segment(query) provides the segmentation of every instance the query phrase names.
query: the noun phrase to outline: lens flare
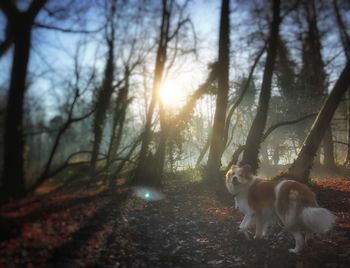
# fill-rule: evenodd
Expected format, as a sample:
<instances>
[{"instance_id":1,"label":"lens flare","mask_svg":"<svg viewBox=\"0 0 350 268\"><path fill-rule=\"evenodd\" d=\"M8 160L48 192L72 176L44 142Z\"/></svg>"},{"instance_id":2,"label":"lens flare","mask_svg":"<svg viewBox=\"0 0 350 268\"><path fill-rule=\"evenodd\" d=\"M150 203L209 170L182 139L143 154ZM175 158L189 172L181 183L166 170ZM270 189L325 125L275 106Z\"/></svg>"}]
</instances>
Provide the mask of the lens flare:
<instances>
[{"instance_id":1,"label":"lens flare","mask_svg":"<svg viewBox=\"0 0 350 268\"><path fill-rule=\"evenodd\" d=\"M157 201L161 200L165 198L165 195L161 192L153 188L149 187L134 187L133 190L136 196L144 200L149 201Z\"/></svg>"}]
</instances>

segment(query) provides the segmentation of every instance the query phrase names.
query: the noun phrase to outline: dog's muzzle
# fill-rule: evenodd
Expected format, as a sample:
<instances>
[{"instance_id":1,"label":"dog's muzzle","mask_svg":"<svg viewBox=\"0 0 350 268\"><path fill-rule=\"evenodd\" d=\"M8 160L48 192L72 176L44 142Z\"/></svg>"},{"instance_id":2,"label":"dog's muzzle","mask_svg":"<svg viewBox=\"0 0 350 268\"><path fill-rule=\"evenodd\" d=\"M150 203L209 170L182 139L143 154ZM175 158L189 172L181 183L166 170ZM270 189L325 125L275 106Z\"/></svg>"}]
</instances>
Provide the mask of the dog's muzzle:
<instances>
[{"instance_id":1,"label":"dog's muzzle","mask_svg":"<svg viewBox=\"0 0 350 268\"><path fill-rule=\"evenodd\" d=\"M239 184L238 177L237 176L233 176L232 179L232 184L234 185L238 185Z\"/></svg>"}]
</instances>

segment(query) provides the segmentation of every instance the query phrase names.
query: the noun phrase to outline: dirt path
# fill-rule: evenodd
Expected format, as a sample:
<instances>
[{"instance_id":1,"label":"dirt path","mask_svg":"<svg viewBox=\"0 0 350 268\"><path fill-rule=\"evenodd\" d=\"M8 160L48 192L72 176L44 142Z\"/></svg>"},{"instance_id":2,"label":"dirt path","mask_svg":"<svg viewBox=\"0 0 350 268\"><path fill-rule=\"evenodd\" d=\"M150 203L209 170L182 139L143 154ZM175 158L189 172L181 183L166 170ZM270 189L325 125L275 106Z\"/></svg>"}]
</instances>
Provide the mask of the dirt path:
<instances>
[{"instance_id":1,"label":"dirt path","mask_svg":"<svg viewBox=\"0 0 350 268\"><path fill-rule=\"evenodd\" d=\"M107 193L101 192L62 202L55 202L55 197L48 203L46 209L42 208L38 211L47 211L40 217L29 217L33 214L38 215L35 211L19 218L25 219L18 234L0 243L0 267L208 267L350 267L350 232L347 225L350 221L347 217L350 215L350 193L336 188L316 188L317 193L322 199L320 203L335 211L340 218L339 224L343 229L337 227L326 237L314 239L310 247L298 256L288 253L288 248L294 247L292 237L277 225L270 232L268 239L247 241L237 229L242 215L234 210L231 196L224 191L210 191L197 183L172 181L166 184L163 191L165 195L164 200L152 202L146 201L127 191L120 191Z\"/></svg>"},{"instance_id":2,"label":"dirt path","mask_svg":"<svg viewBox=\"0 0 350 268\"><path fill-rule=\"evenodd\" d=\"M237 231L242 215L233 210L231 197L225 193L214 193L194 184L169 184L165 189L166 199L158 202L148 202L132 197L128 201L122 212L123 220L118 224L119 234L117 240L126 242L119 254L115 251L115 261L119 262L121 267L259 267L350 267L350 234L338 229L332 232L328 237L315 239L311 247L306 249L299 257L288 253L288 248L294 247L292 237L278 226L273 227L267 240L252 240L248 241Z\"/></svg>"}]
</instances>

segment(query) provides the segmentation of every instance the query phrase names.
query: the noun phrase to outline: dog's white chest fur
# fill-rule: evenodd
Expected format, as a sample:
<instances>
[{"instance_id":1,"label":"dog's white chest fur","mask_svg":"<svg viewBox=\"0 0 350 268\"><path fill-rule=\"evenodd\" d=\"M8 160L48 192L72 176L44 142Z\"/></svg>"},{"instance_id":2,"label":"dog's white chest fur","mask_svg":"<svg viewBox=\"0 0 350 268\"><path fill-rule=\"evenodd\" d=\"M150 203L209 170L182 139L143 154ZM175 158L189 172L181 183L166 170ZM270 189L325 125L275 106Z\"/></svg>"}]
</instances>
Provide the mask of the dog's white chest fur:
<instances>
[{"instance_id":1,"label":"dog's white chest fur","mask_svg":"<svg viewBox=\"0 0 350 268\"><path fill-rule=\"evenodd\" d=\"M248 199L247 197L248 193L240 193L242 194L238 194L235 198L235 203L236 208L238 208L242 213L246 215L247 214L253 213L253 211L250 207L248 203Z\"/></svg>"}]
</instances>

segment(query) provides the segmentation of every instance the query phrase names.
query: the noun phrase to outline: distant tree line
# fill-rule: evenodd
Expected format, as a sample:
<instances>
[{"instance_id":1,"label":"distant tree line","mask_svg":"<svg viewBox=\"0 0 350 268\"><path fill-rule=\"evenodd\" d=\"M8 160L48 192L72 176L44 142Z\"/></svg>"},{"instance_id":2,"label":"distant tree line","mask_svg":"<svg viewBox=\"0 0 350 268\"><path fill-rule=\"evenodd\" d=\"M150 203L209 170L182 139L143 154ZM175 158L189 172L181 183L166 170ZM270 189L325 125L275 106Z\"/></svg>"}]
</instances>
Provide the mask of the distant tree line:
<instances>
[{"instance_id":1,"label":"distant tree line","mask_svg":"<svg viewBox=\"0 0 350 268\"><path fill-rule=\"evenodd\" d=\"M350 8L349 1L298 0L292 1L269 0L254 2L221 0L217 34L212 32L211 40L218 40L213 58L202 56L210 53L204 47L199 25L193 19L192 9L201 6L197 2L171 0L147 1L74 1L63 3L47 0L33 0L26 4L21 1L0 1L1 20L5 22L0 42L0 62L5 63L1 70L10 69L0 83L1 162L2 166L0 187L1 201L20 197L33 192L44 183L63 174L63 185L72 180L86 178L86 185L100 178L113 185L115 179L125 175L132 183L161 186L167 172L196 167L202 170L203 179L214 182L222 179L222 172L231 164L249 164L255 173L261 168L275 166L284 170L282 174L307 183L314 164L333 171L348 167L350 160L350 94L346 95L350 84L350 56L349 19L346 15ZM195 86L188 84L189 96L174 108L166 104L161 97L162 87L170 76L179 77L185 72L186 64L201 72ZM71 63L69 68L52 63L49 52L58 35L65 41L60 50ZM43 86L51 93L50 97L39 94ZM64 45L73 47L67 53Z\"/></svg>"}]
</instances>

